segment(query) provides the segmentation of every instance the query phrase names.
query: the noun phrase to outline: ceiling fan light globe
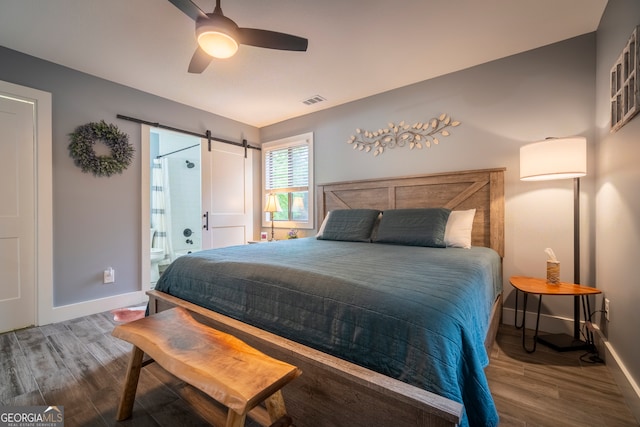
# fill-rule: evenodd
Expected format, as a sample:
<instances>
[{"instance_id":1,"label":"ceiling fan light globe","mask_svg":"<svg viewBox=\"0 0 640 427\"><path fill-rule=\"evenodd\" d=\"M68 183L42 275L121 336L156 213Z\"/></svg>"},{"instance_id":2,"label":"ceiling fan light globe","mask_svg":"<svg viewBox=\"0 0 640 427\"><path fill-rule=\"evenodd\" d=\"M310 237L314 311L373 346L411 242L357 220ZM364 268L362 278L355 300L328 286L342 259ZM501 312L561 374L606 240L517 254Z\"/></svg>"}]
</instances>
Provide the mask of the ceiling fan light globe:
<instances>
[{"instance_id":1,"label":"ceiling fan light globe","mask_svg":"<svg viewBox=\"0 0 640 427\"><path fill-rule=\"evenodd\" d=\"M221 59L232 57L238 51L238 44L233 37L220 31L212 30L208 30L200 33L197 39L199 46L208 54L213 57Z\"/></svg>"}]
</instances>

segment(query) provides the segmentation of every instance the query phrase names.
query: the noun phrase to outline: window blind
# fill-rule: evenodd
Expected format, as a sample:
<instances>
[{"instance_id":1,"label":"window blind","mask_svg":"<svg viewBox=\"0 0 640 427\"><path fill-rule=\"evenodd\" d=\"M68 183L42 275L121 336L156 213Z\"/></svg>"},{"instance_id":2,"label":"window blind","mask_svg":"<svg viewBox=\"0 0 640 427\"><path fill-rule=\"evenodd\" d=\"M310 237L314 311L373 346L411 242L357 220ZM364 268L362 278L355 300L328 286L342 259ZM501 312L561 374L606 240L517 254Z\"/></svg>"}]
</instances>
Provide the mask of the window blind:
<instances>
[{"instance_id":1,"label":"window blind","mask_svg":"<svg viewBox=\"0 0 640 427\"><path fill-rule=\"evenodd\" d=\"M272 191L276 190L283 191L297 191L308 188L309 182L309 146L305 143L271 150L265 153L265 189Z\"/></svg>"}]
</instances>

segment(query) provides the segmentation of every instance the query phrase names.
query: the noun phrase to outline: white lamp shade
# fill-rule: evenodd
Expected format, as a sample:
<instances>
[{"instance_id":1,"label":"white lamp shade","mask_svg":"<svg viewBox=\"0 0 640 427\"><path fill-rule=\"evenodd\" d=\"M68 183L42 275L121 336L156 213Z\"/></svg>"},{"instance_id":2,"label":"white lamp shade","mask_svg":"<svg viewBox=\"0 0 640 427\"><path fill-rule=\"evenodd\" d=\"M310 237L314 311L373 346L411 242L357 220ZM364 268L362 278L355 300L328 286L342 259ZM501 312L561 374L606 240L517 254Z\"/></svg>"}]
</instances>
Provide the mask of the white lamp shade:
<instances>
[{"instance_id":1,"label":"white lamp shade","mask_svg":"<svg viewBox=\"0 0 640 427\"><path fill-rule=\"evenodd\" d=\"M267 203L265 208L265 212L281 212L282 210L280 205L276 194L269 194L268 196Z\"/></svg>"},{"instance_id":2,"label":"white lamp shade","mask_svg":"<svg viewBox=\"0 0 640 427\"><path fill-rule=\"evenodd\" d=\"M587 154L586 137L570 137L564 138L547 139L520 147L520 179L532 181L541 180L568 179L585 176L587 171Z\"/></svg>"}]
</instances>

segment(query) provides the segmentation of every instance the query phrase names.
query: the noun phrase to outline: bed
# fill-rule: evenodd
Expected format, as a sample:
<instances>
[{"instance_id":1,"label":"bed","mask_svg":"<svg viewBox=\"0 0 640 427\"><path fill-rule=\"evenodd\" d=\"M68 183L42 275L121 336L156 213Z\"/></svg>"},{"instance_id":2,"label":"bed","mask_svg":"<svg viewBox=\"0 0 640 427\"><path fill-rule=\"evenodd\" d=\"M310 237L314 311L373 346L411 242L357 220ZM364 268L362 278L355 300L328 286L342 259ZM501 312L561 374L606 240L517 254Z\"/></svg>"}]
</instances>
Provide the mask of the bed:
<instances>
[{"instance_id":1,"label":"bed","mask_svg":"<svg viewBox=\"0 0 640 427\"><path fill-rule=\"evenodd\" d=\"M204 251L177 259L162 276L154 290L150 292L150 313L177 305L190 309L201 321L235 335L268 354L297 365L305 373L284 390L288 410L298 426L441 425L497 425L497 416L483 370L488 363L487 349L493 344L501 310L501 258L503 254L503 168L421 176L327 184L318 186L318 212L322 223L335 224L340 214L346 222L366 216L364 231L375 227L374 244L358 235L333 234L335 225L325 230L321 239L309 238ZM388 234L395 215L406 222L406 215L415 215L417 207L434 216L436 228L446 221L449 210L461 212L475 209L470 249L445 247L439 241L425 245L394 241L396 234ZM331 221L323 221L330 211Z\"/></svg>"}]
</instances>

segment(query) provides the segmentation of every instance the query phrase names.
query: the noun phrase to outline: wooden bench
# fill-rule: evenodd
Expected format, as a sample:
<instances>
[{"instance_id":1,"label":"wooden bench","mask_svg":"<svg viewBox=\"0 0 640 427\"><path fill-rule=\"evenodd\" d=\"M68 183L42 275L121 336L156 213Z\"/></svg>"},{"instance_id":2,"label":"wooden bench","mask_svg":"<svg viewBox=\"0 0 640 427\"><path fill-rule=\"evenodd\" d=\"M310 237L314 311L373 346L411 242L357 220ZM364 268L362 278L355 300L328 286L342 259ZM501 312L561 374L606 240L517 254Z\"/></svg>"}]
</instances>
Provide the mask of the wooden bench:
<instances>
[{"instance_id":1,"label":"wooden bench","mask_svg":"<svg viewBox=\"0 0 640 427\"><path fill-rule=\"evenodd\" d=\"M287 415L281 391L282 387L302 373L297 367L267 356L236 338L199 323L183 308L178 307L135 321L116 326L111 334L134 345L129 362L123 392L117 414L118 421L131 417L141 368L149 362L143 362L144 353L170 373L205 393L227 408L226 427L239 427L244 425L247 414L257 412L256 420L269 420L272 426L287 426L292 422ZM261 401L265 403L266 411L259 405Z\"/></svg>"}]
</instances>

